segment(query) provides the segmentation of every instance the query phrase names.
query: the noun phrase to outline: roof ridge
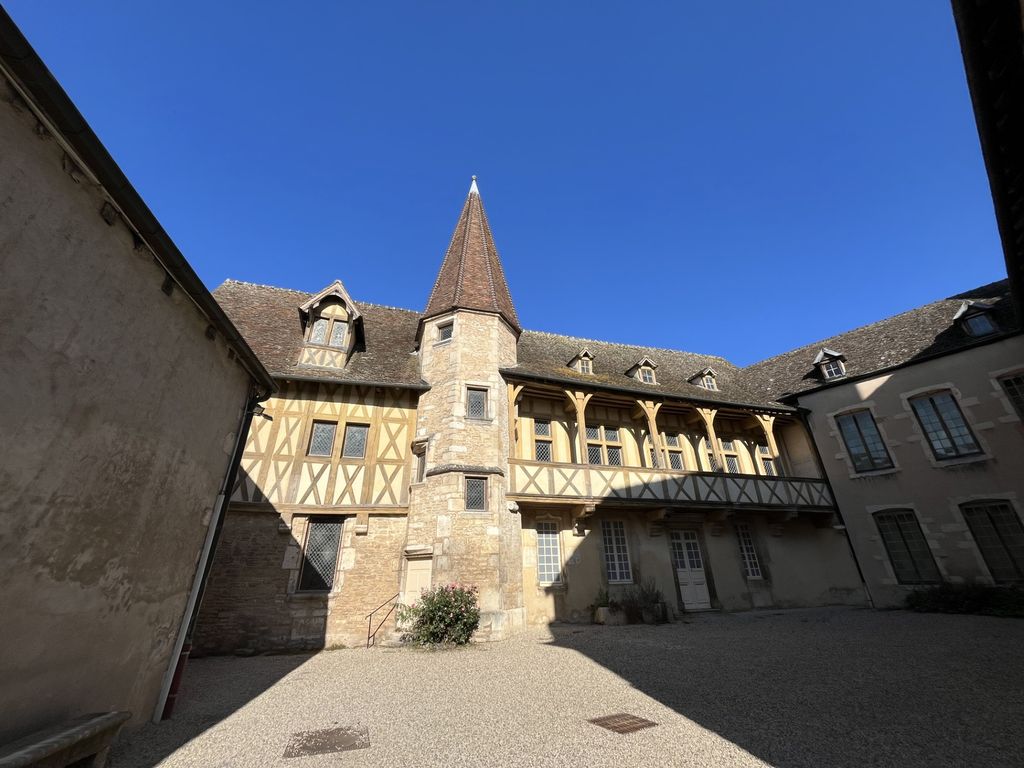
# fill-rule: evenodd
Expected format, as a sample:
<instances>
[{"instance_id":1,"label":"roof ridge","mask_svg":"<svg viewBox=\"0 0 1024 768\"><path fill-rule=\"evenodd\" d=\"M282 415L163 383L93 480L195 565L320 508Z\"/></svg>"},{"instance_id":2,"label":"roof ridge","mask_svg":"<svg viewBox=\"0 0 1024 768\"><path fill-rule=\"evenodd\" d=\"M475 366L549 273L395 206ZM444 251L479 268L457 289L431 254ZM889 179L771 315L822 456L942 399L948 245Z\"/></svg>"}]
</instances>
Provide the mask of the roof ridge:
<instances>
[{"instance_id":1,"label":"roof ridge","mask_svg":"<svg viewBox=\"0 0 1024 768\"><path fill-rule=\"evenodd\" d=\"M309 296L315 295L316 291L309 291L246 281L236 280L228 277L218 288L230 283L237 285L248 286L267 289L277 291L303 294ZM401 311L420 316L422 312L408 308L353 299L354 303L361 307L371 307Z\"/></svg>"}]
</instances>

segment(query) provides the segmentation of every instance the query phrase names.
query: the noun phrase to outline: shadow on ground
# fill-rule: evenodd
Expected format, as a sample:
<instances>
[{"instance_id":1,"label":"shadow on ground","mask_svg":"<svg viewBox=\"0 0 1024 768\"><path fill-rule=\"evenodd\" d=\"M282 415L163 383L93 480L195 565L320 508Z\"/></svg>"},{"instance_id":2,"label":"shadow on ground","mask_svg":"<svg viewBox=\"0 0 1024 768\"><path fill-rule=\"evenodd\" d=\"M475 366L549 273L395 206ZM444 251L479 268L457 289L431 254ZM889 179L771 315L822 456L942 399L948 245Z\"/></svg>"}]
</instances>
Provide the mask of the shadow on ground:
<instances>
[{"instance_id":1,"label":"shadow on ground","mask_svg":"<svg viewBox=\"0 0 1024 768\"><path fill-rule=\"evenodd\" d=\"M177 708L172 719L158 724L148 724L122 735L112 750L108 764L112 768L123 766L152 766L216 725L226 720L311 659L312 653L241 658L229 656L215 657L203 659L200 665L191 664L193 674L186 668L178 698L185 703ZM231 668L231 686L223 686L211 692L208 688L199 696L195 688L202 688L208 671L218 668Z\"/></svg>"},{"instance_id":2,"label":"shadow on ground","mask_svg":"<svg viewBox=\"0 0 1024 768\"><path fill-rule=\"evenodd\" d=\"M630 683L633 687L777 768L804 766L1024 766L1020 713L1024 711L1024 665L1018 654L1008 655L1022 627L1020 620L970 616L925 616L901 612L881 614L867 610L769 612L688 617L682 624L626 627L551 625L552 645L577 651ZM686 744L679 744L681 762L685 760ZM885 632L877 632L882 615Z\"/></svg>"}]
</instances>

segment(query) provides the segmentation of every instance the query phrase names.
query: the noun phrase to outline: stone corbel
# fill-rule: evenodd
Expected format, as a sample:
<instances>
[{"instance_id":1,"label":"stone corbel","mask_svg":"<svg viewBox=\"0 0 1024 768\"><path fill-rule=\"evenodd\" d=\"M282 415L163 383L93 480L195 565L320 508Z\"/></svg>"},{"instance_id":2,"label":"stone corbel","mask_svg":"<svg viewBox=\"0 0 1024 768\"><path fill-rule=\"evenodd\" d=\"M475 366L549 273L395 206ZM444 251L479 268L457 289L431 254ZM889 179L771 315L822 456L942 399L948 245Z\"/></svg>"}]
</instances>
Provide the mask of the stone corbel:
<instances>
[{"instance_id":1,"label":"stone corbel","mask_svg":"<svg viewBox=\"0 0 1024 768\"><path fill-rule=\"evenodd\" d=\"M647 511L645 516L647 524L648 534L651 537L661 537L664 533L664 521L669 510L663 507Z\"/></svg>"},{"instance_id":2,"label":"stone corbel","mask_svg":"<svg viewBox=\"0 0 1024 768\"><path fill-rule=\"evenodd\" d=\"M592 517L597 508L594 504L584 504L573 507L572 512L574 536L586 536L586 523L588 519Z\"/></svg>"},{"instance_id":3,"label":"stone corbel","mask_svg":"<svg viewBox=\"0 0 1024 768\"><path fill-rule=\"evenodd\" d=\"M357 512L356 518L356 522L354 530L355 535L367 535L368 531L368 526L369 514L366 510Z\"/></svg>"}]
</instances>

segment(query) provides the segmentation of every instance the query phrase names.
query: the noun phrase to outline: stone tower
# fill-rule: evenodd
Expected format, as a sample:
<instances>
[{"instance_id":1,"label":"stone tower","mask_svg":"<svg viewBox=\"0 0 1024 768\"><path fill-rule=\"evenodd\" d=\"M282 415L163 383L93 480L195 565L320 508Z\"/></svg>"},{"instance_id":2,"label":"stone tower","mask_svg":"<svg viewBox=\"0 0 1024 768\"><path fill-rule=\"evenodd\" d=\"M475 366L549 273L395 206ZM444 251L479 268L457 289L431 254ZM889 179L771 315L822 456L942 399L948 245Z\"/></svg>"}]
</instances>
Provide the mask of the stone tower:
<instances>
[{"instance_id":1,"label":"stone tower","mask_svg":"<svg viewBox=\"0 0 1024 768\"><path fill-rule=\"evenodd\" d=\"M479 589L482 614L480 636L499 640L524 623L520 517L506 498L509 449L509 407L507 389L499 369L517 364L517 341L521 330L474 178L420 324L418 342L421 376L431 387L419 400L415 449L422 452L420 475L410 497L405 598L415 597L410 584L474 583Z\"/></svg>"}]
</instances>

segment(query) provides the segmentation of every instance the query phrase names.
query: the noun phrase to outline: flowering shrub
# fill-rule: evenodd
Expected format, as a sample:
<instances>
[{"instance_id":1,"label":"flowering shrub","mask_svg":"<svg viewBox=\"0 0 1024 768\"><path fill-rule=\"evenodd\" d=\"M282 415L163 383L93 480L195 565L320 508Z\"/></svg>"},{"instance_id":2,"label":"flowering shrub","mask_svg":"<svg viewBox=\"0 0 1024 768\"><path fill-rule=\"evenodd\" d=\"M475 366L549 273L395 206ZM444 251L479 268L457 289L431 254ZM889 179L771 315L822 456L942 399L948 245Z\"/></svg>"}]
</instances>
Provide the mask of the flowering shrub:
<instances>
[{"instance_id":1,"label":"flowering shrub","mask_svg":"<svg viewBox=\"0 0 1024 768\"><path fill-rule=\"evenodd\" d=\"M466 644L479 625L480 613L477 597L478 591L475 586L461 586L454 583L435 587L422 593L420 600L410 606L402 606L399 610L399 622L407 627L403 638L418 645L454 644L459 645Z\"/></svg>"}]
</instances>

